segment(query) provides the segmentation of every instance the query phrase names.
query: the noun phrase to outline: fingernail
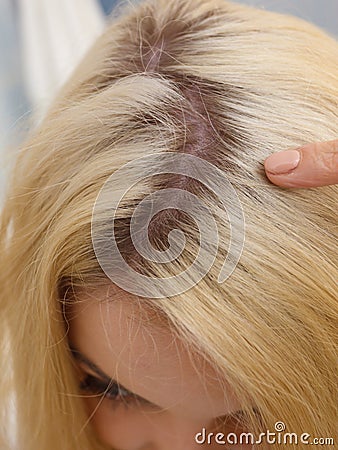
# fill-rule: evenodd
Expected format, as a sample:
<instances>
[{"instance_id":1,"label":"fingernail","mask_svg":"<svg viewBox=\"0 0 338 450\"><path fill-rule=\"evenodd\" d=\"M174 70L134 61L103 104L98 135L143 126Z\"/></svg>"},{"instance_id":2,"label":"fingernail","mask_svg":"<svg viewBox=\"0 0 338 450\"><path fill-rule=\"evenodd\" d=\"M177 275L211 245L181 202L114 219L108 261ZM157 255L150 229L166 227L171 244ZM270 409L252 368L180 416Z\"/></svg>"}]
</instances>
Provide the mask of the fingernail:
<instances>
[{"instance_id":1,"label":"fingernail","mask_svg":"<svg viewBox=\"0 0 338 450\"><path fill-rule=\"evenodd\" d=\"M270 155L265 161L265 170L273 174L277 175L284 174L290 171L295 169L298 165L300 161L300 153L296 150L289 150L281 152Z\"/></svg>"}]
</instances>

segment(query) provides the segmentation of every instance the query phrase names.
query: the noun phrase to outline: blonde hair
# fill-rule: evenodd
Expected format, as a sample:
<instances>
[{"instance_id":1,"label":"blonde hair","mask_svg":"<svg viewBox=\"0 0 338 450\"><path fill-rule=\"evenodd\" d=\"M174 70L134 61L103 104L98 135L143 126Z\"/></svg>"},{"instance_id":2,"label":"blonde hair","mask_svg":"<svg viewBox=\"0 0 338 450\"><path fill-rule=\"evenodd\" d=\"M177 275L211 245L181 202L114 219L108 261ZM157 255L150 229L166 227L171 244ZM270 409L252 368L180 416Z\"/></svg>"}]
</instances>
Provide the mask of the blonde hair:
<instances>
[{"instance_id":1,"label":"blonde hair","mask_svg":"<svg viewBox=\"0 0 338 450\"><path fill-rule=\"evenodd\" d=\"M245 217L245 245L238 266L222 285L216 281L230 241L227 216L212 192L180 176L149 177L127 193L117 211L116 232L121 252L134 268L153 277L168 277L190 266L199 246L198 234L193 222L175 210L160 212L149 232L151 241L161 250L166 249L168 230L179 227L186 234L186 248L175 264L160 264L138 258L129 240L129 222L136 204L156 189L170 187L189 190L210 208L217 221L219 235L217 259L207 275L191 289L166 299L143 299L148 306L163 313L180 336L204 356L232 386L247 415L248 428L254 431L273 430L278 419L287 425L286 431L321 437L335 436L336 412L337 224L337 187L287 191L271 185L265 177L262 162L272 151L335 138L338 127L337 103L338 83L337 73L338 45L333 39L315 27L300 20L219 0L150 0L129 8L119 17L112 17L109 27L90 50L56 100L44 120L20 149L10 178L1 217L1 349L6 365L12 357L14 376L0 377L1 405L7 405L9 392L16 392L19 449L80 450L103 449L90 426L83 428L86 419L67 342L63 306L80 289L92 289L111 283L97 261L91 238L92 211L98 193L109 176L122 166L138 157L168 152L188 153L209 161L226 173L239 197ZM3 416L2 448L10 448ZM108 210L100 223L103 230L112 221ZM302 446L276 444L276 450Z\"/></svg>"}]
</instances>

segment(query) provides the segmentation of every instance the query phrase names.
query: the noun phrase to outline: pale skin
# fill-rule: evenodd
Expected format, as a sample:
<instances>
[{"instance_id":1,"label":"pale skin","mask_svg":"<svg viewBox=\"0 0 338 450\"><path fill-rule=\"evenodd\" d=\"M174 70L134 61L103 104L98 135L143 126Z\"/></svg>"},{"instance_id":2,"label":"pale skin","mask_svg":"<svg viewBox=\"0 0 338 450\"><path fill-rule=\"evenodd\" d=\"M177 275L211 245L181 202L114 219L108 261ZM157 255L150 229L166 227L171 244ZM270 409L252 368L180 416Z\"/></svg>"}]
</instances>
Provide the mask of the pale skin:
<instances>
[{"instance_id":1,"label":"pale skin","mask_svg":"<svg viewBox=\"0 0 338 450\"><path fill-rule=\"evenodd\" d=\"M212 366L185 345L183 341L175 336L166 322L153 312L147 312L140 301L113 285L90 294L82 292L79 297L81 302L73 305L68 315L70 345L93 362L106 374L128 390L137 395L137 399L130 396L127 405L120 401L109 399L87 391L82 393L89 418L101 441L117 450L190 450L207 448L211 450L221 448L217 442L197 444L194 436L205 428L207 432L238 433L245 431L230 414L240 410L240 405L226 379L220 380ZM80 358L75 359L79 380L84 378L88 375L99 376ZM232 449L252 449L250 445L231 445Z\"/></svg>"},{"instance_id":2,"label":"pale skin","mask_svg":"<svg viewBox=\"0 0 338 450\"><path fill-rule=\"evenodd\" d=\"M290 188L304 188L317 187L338 184L338 140L335 140L322 143L312 143L298 149L287 150L270 155L264 163L266 174L270 181L278 186Z\"/></svg>"}]
</instances>

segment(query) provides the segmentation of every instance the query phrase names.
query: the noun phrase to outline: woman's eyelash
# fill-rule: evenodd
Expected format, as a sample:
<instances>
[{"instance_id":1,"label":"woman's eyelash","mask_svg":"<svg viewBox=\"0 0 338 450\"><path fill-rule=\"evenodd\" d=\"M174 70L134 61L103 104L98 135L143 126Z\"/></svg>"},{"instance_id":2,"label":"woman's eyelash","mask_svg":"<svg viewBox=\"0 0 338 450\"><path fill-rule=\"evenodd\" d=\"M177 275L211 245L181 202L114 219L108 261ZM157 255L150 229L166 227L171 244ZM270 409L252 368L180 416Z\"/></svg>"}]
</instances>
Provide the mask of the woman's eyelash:
<instances>
[{"instance_id":1,"label":"woman's eyelash","mask_svg":"<svg viewBox=\"0 0 338 450\"><path fill-rule=\"evenodd\" d=\"M113 381L108 385L103 382L97 378L93 376L88 374L80 384L80 389L91 393L96 394L115 402L122 402L126 405L130 403L137 403L142 402L142 399L138 397L134 394L124 388L114 381Z\"/></svg>"}]
</instances>

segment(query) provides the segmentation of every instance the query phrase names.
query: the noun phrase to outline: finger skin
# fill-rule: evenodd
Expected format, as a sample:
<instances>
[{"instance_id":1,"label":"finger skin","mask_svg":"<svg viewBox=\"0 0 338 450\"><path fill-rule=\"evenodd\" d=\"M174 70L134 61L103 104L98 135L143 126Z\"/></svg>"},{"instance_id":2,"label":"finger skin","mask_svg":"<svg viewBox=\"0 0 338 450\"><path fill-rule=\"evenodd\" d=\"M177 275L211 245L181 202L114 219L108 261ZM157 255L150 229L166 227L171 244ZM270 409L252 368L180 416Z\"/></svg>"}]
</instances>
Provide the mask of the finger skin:
<instances>
[{"instance_id":1,"label":"finger skin","mask_svg":"<svg viewBox=\"0 0 338 450\"><path fill-rule=\"evenodd\" d=\"M279 173L275 170L271 169L272 164L269 164L269 156L264 162L267 178L273 183L282 187L289 187L302 188L317 187L329 185L338 184L338 140L334 140L329 142L309 144L297 149L300 154L300 160L297 167L285 173ZM273 154L274 162L273 166L276 166L276 161L279 154Z\"/></svg>"}]
</instances>

